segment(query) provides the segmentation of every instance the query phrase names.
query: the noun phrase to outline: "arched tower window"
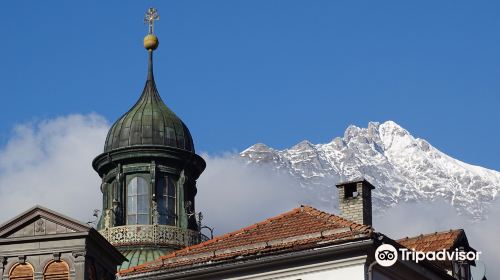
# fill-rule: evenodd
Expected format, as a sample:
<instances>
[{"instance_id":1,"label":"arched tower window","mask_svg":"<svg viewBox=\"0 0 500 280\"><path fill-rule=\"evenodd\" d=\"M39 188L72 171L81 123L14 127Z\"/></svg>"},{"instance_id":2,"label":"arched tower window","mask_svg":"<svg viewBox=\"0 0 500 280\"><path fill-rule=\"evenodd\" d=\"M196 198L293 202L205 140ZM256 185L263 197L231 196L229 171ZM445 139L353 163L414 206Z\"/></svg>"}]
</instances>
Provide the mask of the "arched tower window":
<instances>
[{"instance_id":1,"label":"arched tower window","mask_svg":"<svg viewBox=\"0 0 500 280\"><path fill-rule=\"evenodd\" d=\"M11 270L9 276L9 280L33 280L34 278L34 272L33 267L28 263L24 263L26 264L16 264Z\"/></svg>"},{"instance_id":2,"label":"arched tower window","mask_svg":"<svg viewBox=\"0 0 500 280\"><path fill-rule=\"evenodd\" d=\"M159 220L159 224L170 225L175 225L176 219L176 188L174 182L167 176L163 177L163 176L159 178L157 185L158 203Z\"/></svg>"},{"instance_id":3,"label":"arched tower window","mask_svg":"<svg viewBox=\"0 0 500 280\"><path fill-rule=\"evenodd\" d=\"M44 280L69 280L69 268L67 264L63 261L53 261L46 266L43 277Z\"/></svg>"},{"instance_id":4,"label":"arched tower window","mask_svg":"<svg viewBox=\"0 0 500 280\"><path fill-rule=\"evenodd\" d=\"M131 225L138 224L149 224L150 216L150 205L149 184L144 178L140 177L134 177L129 181L127 188L127 224Z\"/></svg>"}]
</instances>

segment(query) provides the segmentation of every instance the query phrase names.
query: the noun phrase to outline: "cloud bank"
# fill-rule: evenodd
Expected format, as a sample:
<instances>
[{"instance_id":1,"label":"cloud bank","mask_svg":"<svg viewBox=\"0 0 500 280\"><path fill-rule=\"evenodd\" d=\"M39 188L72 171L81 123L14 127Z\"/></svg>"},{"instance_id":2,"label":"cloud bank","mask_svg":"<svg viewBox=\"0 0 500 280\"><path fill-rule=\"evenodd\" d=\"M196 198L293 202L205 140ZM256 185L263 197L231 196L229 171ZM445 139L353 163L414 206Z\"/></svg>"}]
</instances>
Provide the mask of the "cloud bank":
<instances>
[{"instance_id":1,"label":"cloud bank","mask_svg":"<svg viewBox=\"0 0 500 280\"><path fill-rule=\"evenodd\" d=\"M88 221L92 216L92 209L101 208L100 180L96 172L92 169L91 164L92 159L101 152L109 125L103 117L95 114L88 115L71 115L33 123L18 125L14 128L12 135L5 146L0 149L0 224L7 220L37 204L56 210L83 221Z\"/></svg>"},{"instance_id":2,"label":"cloud bank","mask_svg":"<svg viewBox=\"0 0 500 280\"><path fill-rule=\"evenodd\" d=\"M269 166L248 166L238 155L229 154L215 157L204 155L207 164L207 168L198 181L197 210L203 212L206 218L204 224L215 227L215 233L221 234L238 229L290 210L304 204L310 204L314 199L313 195L305 189L301 187L299 183L290 176L283 174L277 174Z\"/></svg>"},{"instance_id":3,"label":"cloud bank","mask_svg":"<svg viewBox=\"0 0 500 280\"><path fill-rule=\"evenodd\" d=\"M16 126L7 144L0 148L0 224L36 204L40 204L85 222L91 219L93 209L101 209L100 179L91 166L92 158L101 153L109 124L103 117L95 114L87 115L72 115ZM202 211L205 217L202 223L215 228L215 234L222 234L254 223L292 209L302 204L307 204L331 212L337 212L336 204L331 200L337 189L331 188L332 195L325 197L325 192L314 192L314 186L302 186L289 175L276 173L268 166L247 166L235 153L215 156L205 154L203 156L207 162L207 168L198 181L197 210ZM486 220L473 223L458 215L451 205L439 201L430 203L405 203L374 216L375 229L394 238L398 238L454 228L464 228L472 246L483 252L483 257L487 265L488 275L500 275L500 269L495 266L500 258L500 244L497 236L500 231L500 203L494 204L490 212L490 217Z\"/></svg>"}]
</instances>

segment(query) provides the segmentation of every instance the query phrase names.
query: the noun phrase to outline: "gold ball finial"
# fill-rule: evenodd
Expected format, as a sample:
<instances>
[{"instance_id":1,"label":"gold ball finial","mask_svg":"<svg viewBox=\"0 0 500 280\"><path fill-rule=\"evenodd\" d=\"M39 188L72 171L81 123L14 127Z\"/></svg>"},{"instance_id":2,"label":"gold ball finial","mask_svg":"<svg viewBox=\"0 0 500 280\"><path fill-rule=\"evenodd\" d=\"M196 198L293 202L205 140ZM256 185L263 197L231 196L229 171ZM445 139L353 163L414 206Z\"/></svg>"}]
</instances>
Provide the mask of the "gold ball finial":
<instances>
[{"instance_id":1,"label":"gold ball finial","mask_svg":"<svg viewBox=\"0 0 500 280\"><path fill-rule=\"evenodd\" d=\"M157 37L153 34L149 34L144 37L144 45L145 49L149 51L153 51L156 50L159 44L159 41Z\"/></svg>"},{"instance_id":2,"label":"gold ball finial","mask_svg":"<svg viewBox=\"0 0 500 280\"><path fill-rule=\"evenodd\" d=\"M156 9L152 7L151 6L146 13L144 18L144 22L148 25L148 35L145 36L144 41L144 47L149 51L153 51L158 47L159 43L158 39L154 34L154 22L155 20L159 20L159 15Z\"/></svg>"}]
</instances>

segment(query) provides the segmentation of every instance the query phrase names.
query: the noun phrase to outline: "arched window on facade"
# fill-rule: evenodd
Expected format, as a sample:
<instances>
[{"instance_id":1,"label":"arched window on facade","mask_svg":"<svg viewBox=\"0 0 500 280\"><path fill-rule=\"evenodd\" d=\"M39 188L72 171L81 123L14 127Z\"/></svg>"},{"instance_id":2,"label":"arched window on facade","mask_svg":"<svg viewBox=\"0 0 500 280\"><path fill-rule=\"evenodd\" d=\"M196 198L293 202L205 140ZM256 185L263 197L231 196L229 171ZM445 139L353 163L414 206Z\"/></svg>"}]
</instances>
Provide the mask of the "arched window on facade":
<instances>
[{"instance_id":1,"label":"arched window on facade","mask_svg":"<svg viewBox=\"0 0 500 280\"><path fill-rule=\"evenodd\" d=\"M47 265L44 272L43 277L44 280L69 280L69 266L63 261L53 261Z\"/></svg>"},{"instance_id":2,"label":"arched window on facade","mask_svg":"<svg viewBox=\"0 0 500 280\"><path fill-rule=\"evenodd\" d=\"M149 184L144 178L140 177L135 177L130 180L127 186L127 224L131 225L140 224L149 224L150 216L150 205Z\"/></svg>"},{"instance_id":3,"label":"arched window on facade","mask_svg":"<svg viewBox=\"0 0 500 280\"><path fill-rule=\"evenodd\" d=\"M176 219L176 188L174 182L167 176L163 177L163 176L158 179L157 186L158 204L159 220L159 224L170 225L175 225Z\"/></svg>"},{"instance_id":4,"label":"arched window on facade","mask_svg":"<svg viewBox=\"0 0 500 280\"><path fill-rule=\"evenodd\" d=\"M9 274L9 280L33 280L34 278L34 272L33 267L28 263L24 263L26 264L16 264L11 270Z\"/></svg>"}]
</instances>

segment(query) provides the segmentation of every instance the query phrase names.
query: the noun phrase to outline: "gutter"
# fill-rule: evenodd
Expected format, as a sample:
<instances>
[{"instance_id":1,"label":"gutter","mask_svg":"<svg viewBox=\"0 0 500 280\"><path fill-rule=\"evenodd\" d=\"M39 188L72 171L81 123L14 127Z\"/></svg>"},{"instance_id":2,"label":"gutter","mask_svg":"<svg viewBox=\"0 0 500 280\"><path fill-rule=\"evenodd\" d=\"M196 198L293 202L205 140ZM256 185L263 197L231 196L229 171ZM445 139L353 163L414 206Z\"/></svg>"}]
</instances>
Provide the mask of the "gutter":
<instances>
[{"instance_id":1,"label":"gutter","mask_svg":"<svg viewBox=\"0 0 500 280\"><path fill-rule=\"evenodd\" d=\"M194 265L171 271L165 270L135 274L135 275L119 277L118 279L195 279L200 276L208 277L212 274L227 272L235 272L242 271L246 269L259 268L265 267L271 264L284 263L303 260L313 257L322 257L354 250L362 250L373 245L373 240L369 238L357 241L336 245L328 246L290 253L273 256L269 256L251 260L239 259L238 263L212 264L210 262L201 264L197 267ZM219 279L213 276L211 279Z\"/></svg>"},{"instance_id":2,"label":"gutter","mask_svg":"<svg viewBox=\"0 0 500 280\"><path fill-rule=\"evenodd\" d=\"M375 264L376 266L377 262L378 261L374 261L369 265L368 270L368 280L372 280L373 278L373 268Z\"/></svg>"}]
</instances>

